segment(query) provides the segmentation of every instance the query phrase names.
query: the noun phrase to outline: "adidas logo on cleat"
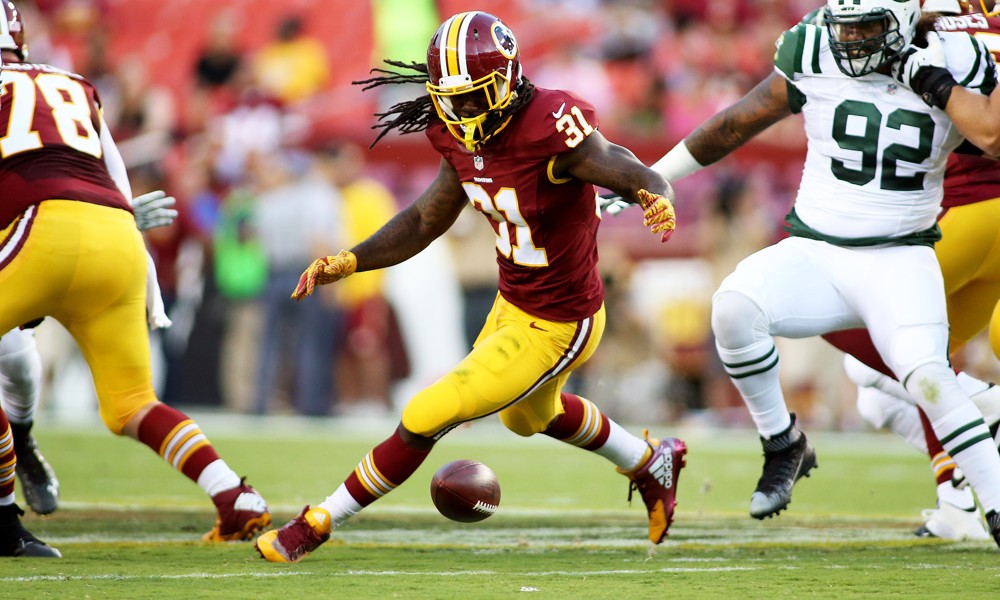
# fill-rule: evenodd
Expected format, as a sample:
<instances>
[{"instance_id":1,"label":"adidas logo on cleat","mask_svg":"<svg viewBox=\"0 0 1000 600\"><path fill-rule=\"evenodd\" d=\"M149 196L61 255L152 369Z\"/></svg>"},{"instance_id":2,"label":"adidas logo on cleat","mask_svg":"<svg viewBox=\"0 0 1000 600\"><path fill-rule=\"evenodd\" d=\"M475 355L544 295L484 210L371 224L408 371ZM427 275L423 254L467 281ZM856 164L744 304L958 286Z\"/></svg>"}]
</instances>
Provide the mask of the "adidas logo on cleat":
<instances>
[{"instance_id":1,"label":"adidas logo on cleat","mask_svg":"<svg viewBox=\"0 0 1000 600\"><path fill-rule=\"evenodd\" d=\"M671 453L665 453L658 456L655 462L650 467L649 472L659 484L668 489L672 488L673 482L673 458Z\"/></svg>"}]
</instances>

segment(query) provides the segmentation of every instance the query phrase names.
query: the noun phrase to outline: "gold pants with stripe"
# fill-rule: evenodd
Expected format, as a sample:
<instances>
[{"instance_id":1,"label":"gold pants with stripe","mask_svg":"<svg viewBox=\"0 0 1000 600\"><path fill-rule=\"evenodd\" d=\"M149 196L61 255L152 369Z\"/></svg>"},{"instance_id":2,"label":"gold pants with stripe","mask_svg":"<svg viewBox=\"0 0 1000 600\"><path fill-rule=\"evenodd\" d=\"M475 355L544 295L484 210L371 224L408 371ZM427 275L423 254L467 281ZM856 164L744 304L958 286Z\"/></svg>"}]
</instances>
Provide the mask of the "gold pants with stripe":
<instances>
[{"instance_id":1,"label":"gold pants with stripe","mask_svg":"<svg viewBox=\"0 0 1000 600\"><path fill-rule=\"evenodd\" d=\"M54 317L69 331L76 341L91 370L99 401L101 418L111 431L121 435L125 424L136 412L156 399L152 386L149 342L145 311L145 284L147 263L144 243L131 214L123 210L74 201L47 200L31 208L0 233L0 333L42 316Z\"/></svg>"},{"instance_id":2,"label":"gold pants with stripe","mask_svg":"<svg viewBox=\"0 0 1000 600\"><path fill-rule=\"evenodd\" d=\"M1000 198L950 208L940 221L943 237L934 248L943 273L947 300L952 350L959 348L989 326L991 343L995 354L1000 358Z\"/></svg>"},{"instance_id":3,"label":"gold pants with stripe","mask_svg":"<svg viewBox=\"0 0 1000 600\"><path fill-rule=\"evenodd\" d=\"M451 371L412 398L403 411L402 424L409 431L427 437L439 436L458 424L498 412L503 425L520 435L528 436L545 430L551 422L563 412L560 393L571 372L588 360L600 343L605 323L604 306L590 318L577 322L552 322L533 316L516 307L498 295L493 307L470 353Z\"/></svg>"}]
</instances>

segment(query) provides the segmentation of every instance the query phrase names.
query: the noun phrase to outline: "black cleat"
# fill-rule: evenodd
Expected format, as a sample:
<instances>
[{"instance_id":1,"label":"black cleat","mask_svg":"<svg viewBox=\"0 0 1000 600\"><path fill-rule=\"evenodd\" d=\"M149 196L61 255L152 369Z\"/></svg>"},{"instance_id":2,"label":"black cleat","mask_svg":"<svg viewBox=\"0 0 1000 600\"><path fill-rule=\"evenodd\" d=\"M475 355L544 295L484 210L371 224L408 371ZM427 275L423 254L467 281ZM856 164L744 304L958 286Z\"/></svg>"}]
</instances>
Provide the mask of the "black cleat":
<instances>
[{"instance_id":1,"label":"black cleat","mask_svg":"<svg viewBox=\"0 0 1000 600\"><path fill-rule=\"evenodd\" d=\"M762 474L750 501L750 515L761 520L778 514L790 504L793 485L802 477L809 475L809 471L817 466L816 453L806 438L805 434L795 427L795 415L792 413L792 422L787 430L769 439L761 439L764 450L765 461Z\"/></svg>"},{"instance_id":2,"label":"black cleat","mask_svg":"<svg viewBox=\"0 0 1000 600\"><path fill-rule=\"evenodd\" d=\"M61 553L56 549L39 540L22 526L19 517L25 513L15 504L0 506L0 557L28 557L61 558Z\"/></svg>"},{"instance_id":3,"label":"black cleat","mask_svg":"<svg viewBox=\"0 0 1000 600\"><path fill-rule=\"evenodd\" d=\"M986 518L987 524L990 530L992 537L997 545L1000 546L1000 513L994 510L987 513Z\"/></svg>"},{"instance_id":4,"label":"black cleat","mask_svg":"<svg viewBox=\"0 0 1000 600\"><path fill-rule=\"evenodd\" d=\"M34 512L43 515L52 514L58 507L59 483L53 470L42 455L34 438L30 432L30 425L11 424L14 441L14 447L17 458L16 473L21 485L23 494L27 503Z\"/></svg>"}]
</instances>

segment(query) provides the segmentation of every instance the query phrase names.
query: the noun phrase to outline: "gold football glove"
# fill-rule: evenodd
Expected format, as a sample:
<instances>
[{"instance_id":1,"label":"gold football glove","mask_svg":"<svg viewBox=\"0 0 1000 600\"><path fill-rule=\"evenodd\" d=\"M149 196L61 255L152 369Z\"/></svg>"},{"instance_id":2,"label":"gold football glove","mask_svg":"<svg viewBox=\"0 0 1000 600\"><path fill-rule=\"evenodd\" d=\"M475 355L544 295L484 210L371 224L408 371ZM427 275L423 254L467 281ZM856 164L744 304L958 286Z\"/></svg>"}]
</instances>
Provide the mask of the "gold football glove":
<instances>
[{"instance_id":1,"label":"gold football glove","mask_svg":"<svg viewBox=\"0 0 1000 600\"><path fill-rule=\"evenodd\" d=\"M674 208L670 200L663 196L653 193L641 188L637 193L640 205L644 212L644 226L650 227L652 233L662 233L661 242L666 242L674 232L676 225L676 220Z\"/></svg>"},{"instance_id":2,"label":"gold football glove","mask_svg":"<svg viewBox=\"0 0 1000 600\"><path fill-rule=\"evenodd\" d=\"M355 256L351 251L343 250L338 254L317 259L303 272L296 288L291 295L291 299L300 300L312 294L316 285L324 285L338 281L354 273L357 267L357 261Z\"/></svg>"}]
</instances>

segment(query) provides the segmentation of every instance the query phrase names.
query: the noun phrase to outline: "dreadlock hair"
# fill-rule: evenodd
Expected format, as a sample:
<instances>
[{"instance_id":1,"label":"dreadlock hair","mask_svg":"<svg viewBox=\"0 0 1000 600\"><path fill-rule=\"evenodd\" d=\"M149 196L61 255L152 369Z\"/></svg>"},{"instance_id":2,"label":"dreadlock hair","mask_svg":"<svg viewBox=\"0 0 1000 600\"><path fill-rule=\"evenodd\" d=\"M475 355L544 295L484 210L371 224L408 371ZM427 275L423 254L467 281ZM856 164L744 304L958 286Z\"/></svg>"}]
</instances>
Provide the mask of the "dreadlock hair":
<instances>
[{"instance_id":1,"label":"dreadlock hair","mask_svg":"<svg viewBox=\"0 0 1000 600\"><path fill-rule=\"evenodd\" d=\"M397 130L402 134L406 134L423 131L439 119L428 92L414 99L398 102L384 112L374 113L379 121L371 128L381 130L369 148L373 148L390 130ZM428 66L424 63L383 60L389 66L417 72L413 75L380 68L373 68L370 73L379 73L383 75L359 81L353 81L352 84L365 86L361 90L366 91L383 85L398 84L416 84L425 85L428 80ZM515 97L506 108L490 110L483 124L484 139L488 139L514 114L529 102L533 96L534 86L527 78L522 77L520 85L515 89Z\"/></svg>"}]
</instances>

